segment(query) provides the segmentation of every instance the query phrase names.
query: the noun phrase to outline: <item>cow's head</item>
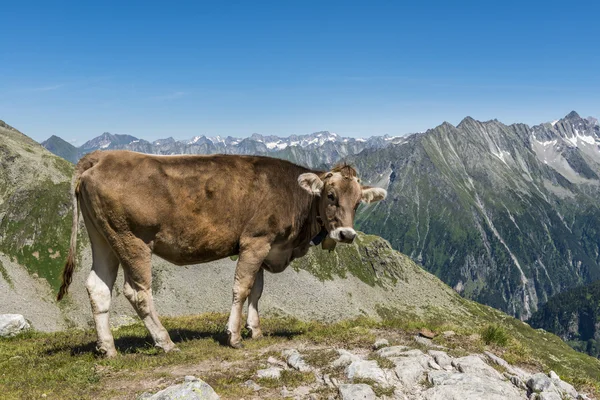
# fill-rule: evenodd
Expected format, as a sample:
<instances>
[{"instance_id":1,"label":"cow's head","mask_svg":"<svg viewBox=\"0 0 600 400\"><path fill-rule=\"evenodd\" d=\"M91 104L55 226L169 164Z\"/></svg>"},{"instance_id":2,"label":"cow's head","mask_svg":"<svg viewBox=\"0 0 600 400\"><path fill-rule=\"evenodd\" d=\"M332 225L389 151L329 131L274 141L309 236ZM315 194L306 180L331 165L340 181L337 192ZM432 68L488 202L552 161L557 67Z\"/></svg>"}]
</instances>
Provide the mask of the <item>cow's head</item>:
<instances>
[{"instance_id":1,"label":"cow's head","mask_svg":"<svg viewBox=\"0 0 600 400\"><path fill-rule=\"evenodd\" d=\"M312 173L301 174L298 179L299 185L311 194L319 197L318 202L319 215L325 228L329 233L329 237L337 242L352 243L356 235L353 225L356 210L361 202L368 203L376 202L384 199L387 194L385 189L361 185L354 168L348 165L341 165L326 173L319 175Z\"/></svg>"}]
</instances>

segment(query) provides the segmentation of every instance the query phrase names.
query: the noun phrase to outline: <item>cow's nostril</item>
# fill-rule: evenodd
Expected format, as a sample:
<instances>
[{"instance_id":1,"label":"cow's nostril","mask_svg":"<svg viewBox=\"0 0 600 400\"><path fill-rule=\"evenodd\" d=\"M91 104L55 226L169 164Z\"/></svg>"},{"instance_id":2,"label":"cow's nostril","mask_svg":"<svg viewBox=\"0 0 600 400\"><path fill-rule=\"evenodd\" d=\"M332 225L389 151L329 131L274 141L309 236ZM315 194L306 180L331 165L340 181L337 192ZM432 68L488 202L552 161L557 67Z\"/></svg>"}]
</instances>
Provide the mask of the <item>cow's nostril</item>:
<instances>
[{"instance_id":1,"label":"cow's nostril","mask_svg":"<svg viewBox=\"0 0 600 400\"><path fill-rule=\"evenodd\" d=\"M344 231L340 231L339 234L340 240L343 241L344 241L346 237L344 233Z\"/></svg>"}]
</instances>

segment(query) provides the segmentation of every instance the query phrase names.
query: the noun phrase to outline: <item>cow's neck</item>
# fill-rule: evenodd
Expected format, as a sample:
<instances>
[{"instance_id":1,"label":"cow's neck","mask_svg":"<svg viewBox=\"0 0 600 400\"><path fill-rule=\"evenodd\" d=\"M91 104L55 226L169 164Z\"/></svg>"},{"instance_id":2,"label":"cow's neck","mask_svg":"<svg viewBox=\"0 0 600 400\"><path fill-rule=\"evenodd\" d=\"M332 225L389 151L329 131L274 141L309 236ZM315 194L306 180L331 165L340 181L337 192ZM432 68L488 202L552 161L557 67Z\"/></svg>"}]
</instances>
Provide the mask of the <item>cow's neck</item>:
<instances>
[{"instance_id":1,"label":"cow's neck","mask_svg":"<svg viewBox=\"0 0 600 400\"><path fill-rule=\"evenodd\" d=\"M295 246L308 245L311 241L314 238L320 233L323 227L319 214L319 197L314 196L312 201L310 205L310 209L304 222L301 231L296 240Z\"/></svg>"}]
</instances>

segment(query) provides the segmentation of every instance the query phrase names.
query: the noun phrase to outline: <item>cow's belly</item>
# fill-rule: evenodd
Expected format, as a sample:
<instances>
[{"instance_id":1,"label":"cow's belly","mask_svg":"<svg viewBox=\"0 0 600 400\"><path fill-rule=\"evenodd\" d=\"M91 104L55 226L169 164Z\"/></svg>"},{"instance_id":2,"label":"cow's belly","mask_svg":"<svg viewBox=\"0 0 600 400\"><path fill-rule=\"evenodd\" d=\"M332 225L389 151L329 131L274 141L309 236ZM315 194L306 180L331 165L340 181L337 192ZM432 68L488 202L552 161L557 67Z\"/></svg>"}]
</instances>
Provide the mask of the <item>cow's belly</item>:
<instances>
[{"instance_id":1,"label":"cow's belly","mask_svg":"<svg viewBox=\"0 0 600 400\"><path fill-rule=\"evenodd\" d=\"M284 271L290 263L292 258L293 249L287 249L277 246L273 246L264 261L265 268L270 272L274 273L278 273Z\"/></svg>"},{"instance_id":2,"label":"cow's belly","mask_svg":"<svg viewBox=\"0 0 600 400\"><path fill-rule=\"evenodd\" d=\"M172 234L158 234L153 247L153 253L166 260L175 264L181 265L185 265L208 262L238 254L239 250L239 238L235 235L231 233L198 234L197 232L182 232L178 235Z\"/></svg>"}]
</instances>

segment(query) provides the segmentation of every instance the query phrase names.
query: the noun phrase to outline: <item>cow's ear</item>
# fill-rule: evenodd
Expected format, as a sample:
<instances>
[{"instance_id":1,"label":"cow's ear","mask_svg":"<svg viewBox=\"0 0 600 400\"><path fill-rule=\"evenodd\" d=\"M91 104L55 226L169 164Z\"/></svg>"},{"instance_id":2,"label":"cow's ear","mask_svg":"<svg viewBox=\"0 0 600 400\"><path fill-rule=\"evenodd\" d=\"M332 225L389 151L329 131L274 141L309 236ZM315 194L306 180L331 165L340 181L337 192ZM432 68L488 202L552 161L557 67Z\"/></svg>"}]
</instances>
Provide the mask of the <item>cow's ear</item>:
<instances>
[{"instance_id":1,"label":"cow's ear","mask_svg":"<svg viewBox=\"0 0 600 400\"><path fill-rule=\"evenodd\" d=\"M324 185L323 181L316 174L312 173L303 173L298 178L298 182L301 187L309 193L315 195L320 196L322 190Z\"/></svg>"},{"instance_id":2,"label":"cow's ear","mask_svg":"<svg viewBox=\"0 0 600 400\"><path fill-rule=\"evenodd\" d=\"M387 195L387 191L382 188L366 186L362 186L362 196L361 201L365 203L371 203L379 201L384 199Z\"/></svg>"}]
</instances>

